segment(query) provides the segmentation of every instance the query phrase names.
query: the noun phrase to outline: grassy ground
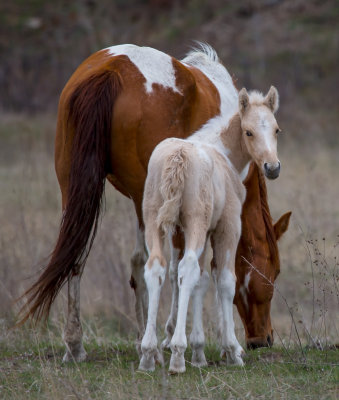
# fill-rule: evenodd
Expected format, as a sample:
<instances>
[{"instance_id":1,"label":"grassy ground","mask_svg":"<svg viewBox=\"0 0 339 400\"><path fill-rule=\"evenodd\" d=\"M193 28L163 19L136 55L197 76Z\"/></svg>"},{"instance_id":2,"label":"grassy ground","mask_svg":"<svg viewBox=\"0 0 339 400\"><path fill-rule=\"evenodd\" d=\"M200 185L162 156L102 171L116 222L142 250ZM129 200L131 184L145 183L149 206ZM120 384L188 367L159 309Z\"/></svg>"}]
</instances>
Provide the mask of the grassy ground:
<instances>
[{"instance_id":1,"label":"grassy ground","mask_svg":"<svg viewBox=\"0 0 339 400\"><path fill-rule=\"evenodd\" d=\"M286 348L278 347L247 352L245 367L228 367L220 360L217 346L212 343L207 344L206 355L209 363L208 367L200 369L192 367L187 361L187 372L182 375L168 375L169 352L164 353L166 365L162 369L159 365L153 373L146 373L137 370L138 358L132 339L124 339L109 332L109 328L106 324L98 329L104 337L94 333L95 327L91 330L85 329L86 342L85 346L89 356L88 362L77 364L63 364L61 361L64 350L59 329L54 327L39 333L27 330L15 332L3 332L0 344L0 399L133 399L305 399L337 399L339 395L339 367L338 350L329 347L323 351L306 347L301 348L295 347ZM186 359L190 360L190 350L186 354Z\"/></svg>"},{"instance_id":2,"label":"grassy ground","mask_svg":"<svg viewBox=\"0 0 339 400\"><path fill-rule=\"evenodd\" d=\"M273 349L248 352L245 368L227 368L219 359L211 322L213 293L211 285L205 304L205 330L210 342L207 348L207 359L212 363L207 369L197 370L187 365L187 373L182 376L167 376L167 369L159 368L152 374L137 372L138 359L132 342L136 331L133 305L134 297L128 283L130 273L129 260L134 245L135 217L131 201L120 195L108 185L106 192L106 210L82 280L82 313L85 317L85 346L89 354L89 362L79 365L62 365L62 321L48 331L36 333L27 329L9 332L4 328L10 325L9 320L17 310L12 301L31 283L28 277L36 273L55 243L60 217L60 196L53 164L53 153L55 118L44 115L33 117L2 114L0 125L0 312L0 399L38 398L54 399L77 398L149 399L260 398L292 399L301 397L319 399L338 398L338 353L333 345L338 343L339 265L338 243L339 189L337 184L338 158L338 146L317 142L318 150L314 151L314 140L297 141L293 136L292 123L282 116L286 133L281 139L279 147L283 169L278 181L268 185L271 210L275 220L286 211L293 210L290 227L279 245L282 264L272 304L272 316L276 343ZM162 293L159 322L163 326L169 308L168 279ZM52 321L59 320L65 315L65 296L63 291L52 311ZM243 328L237 319L237 336L243 344ZM324 124L323 129L328 130L330 125ZM324 349L315 351L314 346Z\"/></svg>"}]
</instances>

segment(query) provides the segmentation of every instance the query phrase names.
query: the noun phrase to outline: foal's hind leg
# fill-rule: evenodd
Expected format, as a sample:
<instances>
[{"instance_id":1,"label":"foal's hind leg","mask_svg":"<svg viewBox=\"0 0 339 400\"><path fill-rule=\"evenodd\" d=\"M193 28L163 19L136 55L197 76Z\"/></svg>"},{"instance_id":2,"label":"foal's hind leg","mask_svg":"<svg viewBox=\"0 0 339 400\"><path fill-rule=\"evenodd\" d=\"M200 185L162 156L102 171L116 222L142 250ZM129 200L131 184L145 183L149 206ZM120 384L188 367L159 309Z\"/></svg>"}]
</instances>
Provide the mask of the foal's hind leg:
<instances>
[{"instance_id":1,"label":"foal's hind leg","mask_svg":"<svg viewBox=\"0 0 339 400\"><path fill-rule=\"evenodd\" d=\"M68 282L68 313L66 325L64 331L63 338L66 345L66 352L63 358L64 362L74 361L79 362L86 360L87 354L82 343L83 332L80 320L80 281L82 274L83 267L79 266L74 267L74 273Z\"/></svg>"},{"instance_id":2,"label":"foal's hind leg","mask_svg":"<svg viewBox=\"0 0 339 400\"><path fill-rule=\"evenodd\" d=\"M198 260L204 248L206 235L206 231L202 228L204 224L200 224L198 218L192 219L187 222L187 228L185 232L186 247L184 257L179 263L178 272L179 298L178 304L177 323L173 336L170 343L170 347L172 352L169 369L170 372L181 373L186 370L185 365L184 353L187 347L186 328L187 311L190 296L194 288L198 283L200 278L201 272Z\"/></svg>"}]
</instances>

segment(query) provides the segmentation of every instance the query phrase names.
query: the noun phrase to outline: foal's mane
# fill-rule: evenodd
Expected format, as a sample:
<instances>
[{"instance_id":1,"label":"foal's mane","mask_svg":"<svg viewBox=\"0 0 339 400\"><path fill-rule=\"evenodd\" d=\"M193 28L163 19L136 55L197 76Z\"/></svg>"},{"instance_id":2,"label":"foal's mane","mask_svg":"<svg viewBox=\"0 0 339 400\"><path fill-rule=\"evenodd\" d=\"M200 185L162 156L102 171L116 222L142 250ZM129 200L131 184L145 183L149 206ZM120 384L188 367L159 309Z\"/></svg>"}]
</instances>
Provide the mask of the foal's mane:
<instances>
[{"instance_id":1,"label":"foal's mane","mask_svg":"<svg viewBox=\"0 0 339 400\"><path fill-rule=\"evenodd\" d=\"M265 181L265 177L256 164L254 167L257 172L259 188L260 199L262 214L266 230L266 237L270 252L272 264L276 266L276 270L279 271L280 269L280 262L277 243L272 218L270 212L268 203L267 190Z\"/></svg>"}]
</instances>

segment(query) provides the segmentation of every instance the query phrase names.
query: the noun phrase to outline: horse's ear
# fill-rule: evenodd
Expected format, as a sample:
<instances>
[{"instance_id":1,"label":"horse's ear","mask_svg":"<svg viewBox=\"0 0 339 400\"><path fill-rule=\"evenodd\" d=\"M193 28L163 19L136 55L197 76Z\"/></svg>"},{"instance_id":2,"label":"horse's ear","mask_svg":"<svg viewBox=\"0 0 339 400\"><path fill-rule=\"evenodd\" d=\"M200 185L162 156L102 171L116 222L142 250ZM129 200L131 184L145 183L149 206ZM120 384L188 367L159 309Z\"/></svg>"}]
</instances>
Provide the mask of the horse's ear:
<instances>
[{"instance_id":1,"label":"horse's ear","mask_svg":"<svg viewBox=\"0 0 339 400\"><path fill-rule=\"evenodd\" d=\"M279 106L279 95L277 89L273 86L271 86L264 100L264 104L269 108L270 108L273 113L274 113L278 110Z\"/></svg>"},{"instance_id":2,"label":"horse's ear","mask_svg":"<svg viewBox=\"0 0 339 400\"><path fill-rule=\"evenodd\" d=\"M281 216L279 220L274 224L274 230L276 238L276 240L279 240L282 235L287 231L289 224L290 219L292 212L290 211Z\"/></svg>"},{"instance_id":3,"label":"horse's ear","mask_svg":"<svg viewBox=\"0 0 339 400\"><path fill-rule=\"evenodd\" d=\"M249 97L247 92L245 88L242 88L239 93L239 111L242 116L247 110L248 110L250 105L249 102Z\"/></svg>"}]
</instances>

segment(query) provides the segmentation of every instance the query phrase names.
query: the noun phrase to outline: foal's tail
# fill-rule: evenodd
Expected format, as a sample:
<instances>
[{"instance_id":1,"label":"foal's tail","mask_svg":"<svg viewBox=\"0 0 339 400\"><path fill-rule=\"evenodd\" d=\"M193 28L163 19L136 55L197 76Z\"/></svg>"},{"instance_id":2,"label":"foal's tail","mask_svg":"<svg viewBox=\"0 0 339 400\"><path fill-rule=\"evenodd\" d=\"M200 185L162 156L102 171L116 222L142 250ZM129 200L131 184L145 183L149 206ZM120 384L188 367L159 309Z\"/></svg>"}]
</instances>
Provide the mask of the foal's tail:
<instances>
[{"instance_id":1,"label":"foal's tail","mask_svg":"<svg viewBox=\"0 0 339 400\"><path fill-rule=\"evenodd\" d=\"M157 220L157 225L166 233L173 233L179 222L179 216L182 203L185 181L189 157L187 152L184 148L180 148L166 160L162 171L160 192L163 199L163 203L158 213Z\"/></svg>"},{"instance_id":2,"label":"foal's tail","mask_svg":"<svg viewBox=\"0 0 339 400\"><path fill-rule=\"evenodd\" d=\"M67 106L68 110L68 118L67 123L68 135L67 140L71 140L71 132L74 131L74 135L71 153L71 165L69 173L69 183L66 202L58 239L48 264L37 281L20 297L26 299L26 303L19 312L22 316L18 324L25 322L30 317L40 319L48 316L52 303L67 279L79 273L87 258L95 237L101 208L101 202L104 190L105 180L109 168L110 158L109 152L111 140L113 107L116 99L121 90L121 83L119 75L112 70L111 66L107 64L106 69L89 77L76 86L69 98Z\"/></svg>"}]
</instances>

